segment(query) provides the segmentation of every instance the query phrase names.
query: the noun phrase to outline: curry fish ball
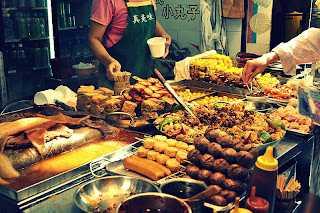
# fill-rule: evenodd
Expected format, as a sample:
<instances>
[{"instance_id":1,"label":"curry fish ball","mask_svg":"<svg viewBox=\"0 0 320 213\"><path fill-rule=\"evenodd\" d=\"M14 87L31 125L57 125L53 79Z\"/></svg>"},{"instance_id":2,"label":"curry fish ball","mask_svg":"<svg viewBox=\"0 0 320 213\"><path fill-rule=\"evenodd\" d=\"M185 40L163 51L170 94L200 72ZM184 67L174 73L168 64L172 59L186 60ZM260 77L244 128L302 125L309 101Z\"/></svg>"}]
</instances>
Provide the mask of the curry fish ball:
<instances>
[{"instance_id":1,"label":"curry fish ball","mask_svg":"<svg viewBox=\"0 0 320 213\"><path fill-rule=\"evenodd\" d=\"M147 158L151 160L154 160L155 162L157 155L161 154L153 150L150 150L147 154Z\"/></svg>"},{"instance_id":2,"label":"curry fish ball","mask_svg":"<svg viewBox=\"0 0 320 213\"><path fill-rule=\"evenodd\" d=\"M186 151L188 152L195 148L195 146L193 145L189 145Z\"/></svg>"},{"instance_id":3,"label":"curry fish ball","mask_svg":"<svg viewBox=\"0 0 320 213\"><path fill-rule=\"evenodd\" d=\"M144 157L142 158L147 157L147 153L151 150L144 148L146 147L140 146L142 147L139 147L137 151L138 151L138 156L140 157Z\"/></svg>"},{"instance_id":4,"label":"curry fish ball","mask_svg":"<svg viewBox=\"0 0 320 213\"><path fill-rule=\"evenodd\" d=\"M178 141L174 139L167 139L165 142L167 143L169 147L175 147L175 146Z\"/></svg>"},{"instance_id":5,"label":"curry fish ball","mask_svg":"<svg viewBox=\"0 0 320 213\"><path fill-rule=\"evenodd\" d=\"M166 148L165 146L164 153L164 154L171 158L177 157L176 156L176 155L178 151L179 150L175 147L171 147L167 146Z\"/></svg>"},{"instance_id":6,"label":"curry fish ball","mask_svg":"<svg viewBox=\"0 0 320 213\"><path fill-rule=\"evenodd\" d=\"M176 154L176 160L181 163L184 163L187 159L188 152L187 154L187 152L183 150L179 150Z\"/></svg>"},{"instance_id":7,"label":"curry fish ball","mask_svg":"<svg viewBox=\"0 0 320 213\"><path fill-rule=\"evenodd\" d=\"M167 143L158 141L158 142L155 143L153 149L156 151L161 153L165 151L163 150L169 145Z\"/></svg>"},{"instance_id":8,"label":"curry fish ball","mask_svg":"<svg viewBox=\"0 0 320 213\"><path fill-rule=\"evenodd\" d=\"M158 154L156 157L156 161L161 164L164 165L166 164L167 160L171 159L166 155L164 154Z\"/></svg>"},{"instance_id":9,"label":"curry fish ball","mask_svg":"<svg viewBox=\"0 0 320 213\"><path fill-rule=\"evenodd\" d=\"M167 137L163 135L155 135L153 138L158 141L163 141L164 143L167 139Z\"/></svg>"},{"instance_id":10,"label":"curry fish ball","mask_svg":"<svg viewBox=\"0 0 320 213\"><path fill-rule=\"evenodd\" d=\"M169 158L166 162L166 167L170 169L170 171L175 172L179 171L181 166L180 164L176 159L172 158L170 160Z\"/></svg>"},{"instance_id":11,"label":"curry fish ball","mask_svg":"<svg viewBox=\"0 0 320 213\"><path fill-rule=\"evenodd\" d=\"M143 146L147 149L152 149L155 143L156 142L158 142L154 139L152 138L148 138L143 141Z\"/></svg>"},{"instance_id":12,"label":"curry fish ball","mask_svg":"<svg viewBox=\"0 0 320 213\"><path fill-rule=\"evenodd\" d=\"M176 144L176 148L183 150L187 150L187 149L189 145L187 143L180 141L179 140Z\"/></svg>"}]
</instances>

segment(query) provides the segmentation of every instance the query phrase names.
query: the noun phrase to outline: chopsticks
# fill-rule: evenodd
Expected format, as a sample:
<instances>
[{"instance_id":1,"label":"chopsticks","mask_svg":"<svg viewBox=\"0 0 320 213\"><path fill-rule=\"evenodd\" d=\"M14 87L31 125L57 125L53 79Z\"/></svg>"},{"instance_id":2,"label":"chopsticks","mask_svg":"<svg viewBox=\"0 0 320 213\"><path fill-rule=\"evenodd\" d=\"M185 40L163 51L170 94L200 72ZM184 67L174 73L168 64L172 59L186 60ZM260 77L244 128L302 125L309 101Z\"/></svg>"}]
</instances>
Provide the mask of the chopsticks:
<instances>
[{"instance_id":1,"label":"chopsticks","mask_svg":"<svg viewBox=\"0 0 320 213\"><path fill-rule=\"evenodd\" d=\"M124 71L125 72L117 72L113 73L114 77L114 80L120 82L125 82L130 80L131 74L132 73L128 72Z\"/></svg>"},{"instance_id":2,"label":"chopsticks","mask_svg":"<svg viewBox=\"0 0 320 213\"><path fill-rule=\"evenodd\" d=\"M296 180L292 177L291 178L287 184L286 185L287 178L285 175L281 174L279 175L278 176L276 185L277 189L277 197L281 199L291 199L295 197L300 192L301 184Z\"/></svg>"}]
</instances>

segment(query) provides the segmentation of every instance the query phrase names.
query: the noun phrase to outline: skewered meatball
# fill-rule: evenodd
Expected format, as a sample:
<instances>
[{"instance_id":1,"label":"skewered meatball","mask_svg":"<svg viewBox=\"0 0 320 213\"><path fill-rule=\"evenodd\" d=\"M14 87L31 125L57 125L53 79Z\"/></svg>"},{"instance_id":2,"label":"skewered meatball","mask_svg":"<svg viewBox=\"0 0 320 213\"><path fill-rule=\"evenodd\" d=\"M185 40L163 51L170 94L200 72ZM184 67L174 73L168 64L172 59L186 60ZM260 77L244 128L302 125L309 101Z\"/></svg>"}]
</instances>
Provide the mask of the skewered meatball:
<instances>
[{"instance_id":1,"label":"skewered meatball","mask_svg":"<svg viewBox=\"0 0 320 213\"><path fill-rule=\"evenodd\" d=\"M215 188L217 193L215 194L220 194L223 190L223 188L221 186L217 185L216 185L212 184L214 185L209 185L208 188Z\"/></svg>"},{"instance_id":2,"label":"skewered meatball","mask_svg":"<svg viewBox=\"0 0 320 213\"><path fill-rule=\"evenodd\" d=\"M219 133L216 129L208 128L207 129L204 135L205 135L206 138L211 142L215 142L217 137L219 136Z\"/></svg>"},{"instance_id":3,"label":"skewered meatball","mask_svg":"<svg viewBox=\"0 0 320 213\"><path fill-rule=\"evenodd\" d=\"M228 135L223 135L216 138L217 143L218 143L223 147L233 147L235 145L232 138Z\"/></svg>"},{"instance_id":4,"label":"skewered meatball","mask_svg":"<svg viewBox=\"0 0 320 213\"><path fill-rule=\"evenodd\" d=\"M161 154L153 150L150 150L147 154L147 158L151 160L154 160L155 162L157 155Z\"/></svg>"},{"instance_id":5,"label":"skewered meatball","mask_svg":"<svg viewBox=\"0 0 320 213\"><path fill-rule=\"evenodd\" d=\"M210 143L210 141L204 137L197 137L196 139L195 137L194 144L196 148L197 149L203 154L207 152L208 146Z\"/></svg>"},{"instance_id":6,"label":"skewered meatball","mask_svg":"<svg viewBox=\"0 0 320 213\"><path fill-rule=\"evenodd\" d=\"M236 197L237 197L237 193L233 191L228 190L224 190L222 191L221 191L220 195L224 197L227 201L228 203L233 202L234 202Z\"/></svg>"},{"instance_id":7,"label":"skewered meatball","mask_svg":"<svg viewBox=\"0 0 320 213\"><path fill-rule=\"evenodd\" d=\"M237 164L232 164L228 169L228 177L242 181L247 181L249 174L248 169L245 168Z\"/></svg>"},{"instance_id":8,"label":"skewered meatball","mask_svg":"<svg viewBox=\"0 0 320 213\"><path fill-rule=\"evenodd\" d=\"M138 151L138 156L143 158L147 157L147 153L151 150L144 148L146 147L140 146L142 147L139 147L137 151Z\"/></svg>"},{"instance_id":9,"label":"skewered meatball","mask_svg":"<svg viewBox=\"0 0 320 213\"><path fill-rule=\"evenodd\" d=\"M165 142L167 139L167 137L163 135L156 135L153 137L156 141L160 141Z\"/></svg>"},{"instance_id":10,"label":"skewered meatball","mask_svg":"<svg viewBox=\"0 0 320 213\"><path fill-rule=\"evenodd\" d=\"M169 147L175 147L175 146L178 141L174 139L167 139L165 142L167 143Z\"/></svg>"},{"instance_id":11,"label":"skewered meatball","mask_svg":"<svg viewBox=\"0 0 320 213\"><path fill-rule=\"evenodd\" d=\"M201 180L205 181L206 182L208 178L209 178L212 173L210 170L204 169L200 169L200 171L198 173L198 179Z\"/></svg>"},{"instance_id":12,"label":"skewered meatball","mask_svg":"<svg viewBox=\"0 0 320 213\"><path fill-rule=\"evenodd\" d=\"M211 174L209 178L209 183L214 185L218 185L222 186L226 177L225 175L219 172L214 172L216 173Z\"/></svg>"},{"instance_id":13,"label":"skewered meatball","mask_svg":"<svg viewBox=\"0 0 320 213\"><path fill-rule=\"evenodd\" d=\"M202 155L200 151L199 150L195 148L195 149L192 150L188 152L187 159L194 164L197 165L200 163L200 159Z\"/></svg>"},{"instance_id":14,"label":"skewered meatball","mask_svg":"<svg viewBox=\"0 0 320 213\"><path fill-rule=\"evenodd\" d=\"M250 144L246 144L248 145L244 145L241 150L242 151L246 151L253 155L253 157L256 159L257 158L259 154L259 151L254 145Z\"/></svg>"},{"instance_id":15,"label":"skewered meatball","mask_svg":"<svg viewBox=\"0 0 320 213\"><path fill-rule=\"evenodd\" d=\"M176 159L172 158L173 159L168 159L166 162L166 167L170 169L172 172L176 172L180 170L181 166L180 164Z\"/></svg>"},{"instance_id":16,"label":"skewered meatball","mask_svg":"<svg viewBox=\"0 0 320 213\"><path fill-rule=\"evenodd\" d=\"M178 141L175 145L176 148L184 150L188 150L187 149L189 145L187 143L180 141Z\"/></svg>"},{"instance_id":17,"label":"skewered meatball","mask_svg":"<svg viewBox=\"0 0 320 213\"><path fill-rule=\"evenodd\" d=\"M155 143L153 149L154 147L154 150L160 153L164 152L164 150L168 145L168 144L164 142L159 142L159 141Z\"/></svg>"},{"instance_id":18,"label":"skewered meatball","mask_svg":"<svg viewBox=\"0 0 320 213\"><path fill-rule=\"evenodd\" d=\"M164 165L166 164L167 160L171 159L166 155L164 154L158 154L156 157L156 161L161 164Z\"/></svg>"},{"instance_id":19,"label":"skewered meatball","mask_svg":"<svg viewBox=\"0 0 320 213\"><path fill-rule=\"evenodd\" d=\"M143 146L147 149L153 149L154 145L157 141L155 139L151 138L146 138L143 142Z\"/></svg>"},{"instance_id":20,"label":"skewered meatball","mask_svg":"<svg viewBox=\"0 0 320 213\"><path fill-rule=\"evenodd\" d=\"M225 206L227 205L227 201L223 196L219 195L214 195L210 197L208 201L208 202L218 206Z\"/></svg>"},{"instance_id":21,"label":"skewered meatball","mask_svg":"<svg viewBox=\"0 0 320 213\"><path fill-rule=\"evenodd\" d=\"M227 173L227 168L229 167L229 163L224 159L222 158L218 158L220 159L216 159L214 162L214 170L218 172L225 173L223 174Z\"/></svg>"},{"instance_id":22,"label":"skewered meatball","mask_svg":"<svg viewBox=\"0 0 320 213\"><path fill-rule=\"evenodd\" d=\"M178 152L176 154L176 160L181 163L184 163L187 159L187 157L188 153L184 150L178 150Z\"/></svg>"},{"instance_id":23,"label":"skewered meatball","mask_svg":"<svg viewBox=\"0 0 320 213\"><path fill-rule=\"evenodd\" d=\"M253 156L253 155L246 151L239 151L237 154L237 160L238 164L246 168L250 168L253 164L255 160Z\"/></svg>"},{"instance_id":24,"label":"skewered meatball","mask_svg":"<svg viewBox=\"0 0 320 213\"><path fill-rule=\"evenodd\" d=\"M200 171L199 167L198 167L194 165L190 164L191 165L186 166L186 174L190 176L191 176L191 177L196 179L198 176L199 171Z\"/></svg>"},{"instance_id":25,"label":"skewered meatball","mask_svg":"<svg viewBox=\"0 0 320 213\"><path fill-rule=\"evenodd\" d=\"M167 146L169 147L165 147L164 152L164 154L171 158L174 158L175 157L177 152L178 152L178 149L175 147L171 147Z\"/></svg>"},{"instance_id":26,"label":"skewered meatball","mask_svg":"<svg viewBox=\"0 0 320 213\"><path fill-rule=\"evenodd\" d=\"M213 155L216 158L218 158L222 156L222 150L223 150L220 144L216 143L212 142L214 143L209 144L208 146L208 150L207 150L209 154Z\"/></svg>"},{"instance_id":27,"label":"skewered meatball","mask_svg":"<svg viewBox=\"0 0 320 213\"><path fill-rule=\"evenodd\" d=\"M188 152L195 148L195 146L193 145L189 145L187 149Z\"/></svg>"},{"instance_id":28,"label":"skewered meatball","mask_svg":"<svg viewBox=\"0 0 320 213\"><path fill-rule=\"evenodd\" d=\"M230 148L224 148L222 152L222 157L230 163L235 163L237 161L236 156L237 158L237 153L234 149Z\"/></svg>"},{"instance_id":29,"label":"skewered meatball","mask_svg":"<svg viewBox=\"0 0 320 213\"><path fill-rule=\"evenodd\" d=\"M200 163L202 167L209 170L213 170L213 163L215 159L212 155L208 154L203 154L205 155L202 155L200 159Z\"/></svg>"},{"instance_id":30,"label":"skewered meatball","mask_svg":"<svg viewBox=\"0 0 320 213\"><path fill-rule=\"evenodd\" d=\"M224 185L225 189L237 192L237 193L241 193L245 190L244 183L243 185L240 181L232 179L227 178L226 180L225 178Z\"/></svg>"}]
</instances>

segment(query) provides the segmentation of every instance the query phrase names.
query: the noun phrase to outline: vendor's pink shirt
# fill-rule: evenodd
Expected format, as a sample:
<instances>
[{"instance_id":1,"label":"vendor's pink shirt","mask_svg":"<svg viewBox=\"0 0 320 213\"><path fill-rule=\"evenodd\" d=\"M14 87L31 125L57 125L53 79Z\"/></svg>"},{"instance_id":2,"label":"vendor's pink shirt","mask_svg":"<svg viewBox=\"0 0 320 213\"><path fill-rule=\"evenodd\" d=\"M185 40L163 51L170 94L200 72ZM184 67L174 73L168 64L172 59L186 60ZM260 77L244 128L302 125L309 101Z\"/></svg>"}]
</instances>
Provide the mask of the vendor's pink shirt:
<instances>
[{"instance_id":1,"label":"vendor's pink shirt","mask_svg":"<svg viewBox=\"0 0 320 213\"><path fill-rule=\"evenodd\" d=\"M103 25L107 26L107 28L103 38L104 40L102 43L107 47L111 47L121 39L125 31L127 26L127 22L128 12L126 4L124 0L94 0L92 6L91 16L91 20ZM131 2L142 2L146 0L128 0ZM154 7L155 9L155 0L153 0Z\"/></svg>"}]
</instances>

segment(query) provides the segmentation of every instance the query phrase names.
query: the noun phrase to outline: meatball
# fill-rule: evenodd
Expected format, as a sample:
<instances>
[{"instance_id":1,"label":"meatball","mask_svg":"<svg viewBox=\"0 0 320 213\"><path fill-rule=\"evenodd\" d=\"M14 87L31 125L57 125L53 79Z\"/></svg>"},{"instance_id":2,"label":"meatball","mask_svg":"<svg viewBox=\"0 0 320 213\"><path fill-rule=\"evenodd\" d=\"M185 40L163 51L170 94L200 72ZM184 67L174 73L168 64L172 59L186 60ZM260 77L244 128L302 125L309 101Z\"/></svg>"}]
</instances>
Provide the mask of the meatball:
<instances>
[{"instance_id":1,"label":"meatball","mask_svg":"<svg viewBox=\"0 0 320 213\"><path fill-rule=\"evenodd\" d=\"M156 157L156 161L161 164L164 165L166 165L167 160L171 159L166 155L164 154L158 154Z\"/></svg>"},{"instance_id":2,"label":"meatball","mask_svg":"<svg viewBox=\"0 0 320 213\"><path fill-rule=\"evenodd\" d=\"M210 197L208 201L208 202L218 206L226 206L228 204L227 201L223 196L219 195L214 195Z\"/></svg>"},{"instance_id":3,"label":"meatball","mask_svg":"<svg viewBox=\"0 0 320 213\"><path fill-rule=\"evenodd\" d=\"M198 173L198 179L201 180L205 181L206 182L208 178L209 178L212 173L210 170L204 169L200 169L200 171Z\"/></svg>"},{"instance_id":4,"label":"meatball","mask_svg":"<svg viewBox=\"0 0 320 213\"><path fill-rule=\"evenodd\" d=\"M173 159L168 159L166 162L166 167L170 169L172 172L176 172L180 170L181 166L180 164L176 159L172 158Z\"/></svg>"},{"instance_id":5,"label":"meatball","mask_svg":"<svg viewBox=\"0 0 320 213\"><path fill-rule=\"evenodd\" d=\"M160 141L165 142L167 139L168 138L164 135L156 135L153 137L156 141Z\"/></svg>"},{"instance_id":6,"label":"meatball","mask_svg":"<svg viewBox=\"0 0 320 213\"><path fill-rule=\"evenodd\" d=\"M228 169L228 177L233 178L231 179L236 179L244 182L248 180L249 174L248 169L245 168L237 164L232 164Z\"/></svg>"},{"instance_id":7,"label":"meatball","mask_svg":"<svg viewBox=\"0 0 320 213\"><path fill-rule=\"evenodd\" d=\"M169 147L165 147L164 152L164 154L171 158L174 158L175 157L177 152L178 152L178 149L175 147L171 147L167 146Z\"/></svg>"},{"instance_id":8,"label":"meatball","mask_svg":"<svg viewBox=\"0 0 320 213\"><path fill-rule=\"evenodd\" d=\"M227 177L223 174L219 172L215 172L211 174L209 178L209 183L213 185L216 185L223 186L224 181L226 178Z\"/></svg>"},{"instance_id":9,"label":"meatball","mask_svg":"<svg viewBox=\"0 0 320 213\"><path fill-rule=\"evenodd\" d=\"M215 194L220 194L223 190L223 188L221 186L217 185L209 185L208 188L215 188L217 193Z\"/></svg>"},{"instance_id":10,"label":"meatball","mask_svg":"<svg viewBox=\"0 0 320 213\"><path fill-rule=\"evenodd\" d=\"M147 154L147 158L151 160L154 160L155 162L157 155L161 154L153 150L150 150Z\"/></svg>"},{"instance_id":11,"label":"meatball","mask_svg":"<svg viewBox=\"0 0 320 213\"><path fill-rule=\"evenodd\" d=\"M244 167L249 168L252 166L255 161L254 157L253 156L253 155L246 151L239 151L237 154L237 160L238 164Z\"/></svg>"},{"instance_id":12,"label":"meatball","mask_svg":"<svg viewBox=\"0 0 320 213\"><path fill-rule=\"evenodd\" d=\"M197 137L196 139L195 137L194 144L196 148L197 149L203 154L207 152L208 146L210 143L210 141L204 137Z\"/></svg>"},{"instance_id":13,"label":"meatball","mask_svg":"<svg viewBox=\"0 0 320 213\"><path fill-rule=\"evenodd\" d=\"M199 165L201 156L202 156L201 152L197 149L196 148L188 152L187 158L190 162L194 164Z\"/></svg>"},{"instance_id":14,"label":"meatball","mask_svg":"<svg viewBox=\"0 0 320 213\"><path fill-rule=\"evenodd\" d=\"M216 159L214 162L214 169L216 172L220 172L226 174L227 172L227 168L229 167L229 163L224 159L222 158L218 158L220 159Z\"/></svg>"},{"instance_id":15,"label":"meatball","mask_svg":"<svg viewBox=\"0 0 320 213\"><path fill-rule=\"evenodd\" d=\"M140 146L142 147L139 147L137 151L138 151L138 156L143 158L147 157L147 153L151 150L144 148L146 147Z\"/></svg>"},{"instance_id":16,"label":"meatball","mask_svg":"<svg viewBox=\"0 0 320 213\"><path fill-rule=\"evenodd\" d=\"M224 190L222 191L221 191L220 195L224 197L227 201L228 203L233 202L234 202L236 197L237 197L237 193L233 191L228 190Z\"/></svg>"},{"instance_id":17,"label":"meatball","mask_svg":"<svg viewBox=\"0 0 320 213\"><path fill-rule=\"evenodd\" d=\"M184 150L178 150L178 152L176 154L176 160L181 163L184 163L187 159L187 155L188 153Z\"/></svg>"},{"instance_id":18,"label":"meatball","mask_svg":"<svg viewBox=\"0 0 320 213\"><path fill-rule=\"evenodd\" d=\"M259 155L259 151L255 146L251 144L246 144L248 145L244 145L241 150L242 151L246 151L253 155L254 158L256 159Z\"/></svg>"},{"instance_id":19,"label":"meatball","mask_svg":"<svg viewBox=\"0 0 320 213\"><path fill-rule=\"evenodd\" d=\"M155 139L151 138L146 138L143 142L143 146L147 149L153 149L154 145L157 141Z\"/></svg>"},{"instance_id":20,"label":"meatball","mask_svg":"<svg viewBox=\"0 0 320 213\"><path fill-rule=\"evenodd\" d=\"M233 138L232 140L231 136L227 135L223 135L216 138L217 143L218 143L223 147L233 147L234 145Z\"/></svg>"},{"instance_id":21,"label":"meatball","mask_svg":"<svg viewBox=\"0 0 320 213\"><path fill-rule=\"evenodd\" d=\"M186 166L186 174L190 176L195 179L198 177L198 174L200 170L199 167L198 167L194 165L190 164L191 165Z\"/></svg>"},{"instance_id":22,"label":"meatball","mask_svg":"<svg viewBox=\"0 0 320 213\"><path fill-rule=\"evenodd\" d=\"M224 148L222 152L222 157L230 163L235 163L237 160L237 153L234 149L230 148Z\"/></svg>"},{"instance_id":23,"label":"meatball","mask_svg":"<svg viewBox=\"0 0 320 213\"><path fill-rule=\"evenodd\" d=\"M213 163L215 159L212 155L208 154L203 154L205 155L202 155L200 159L200 163L202 167L209 170L213 170Z\"/></svg>"},{"instance_id":24,"label":"meatball","mask_svg":"<svg viewBox=\"0 0 320 213\"><path fill-rule=\"evenodd\" d=\"M169 147L175 147L175 146L178 141L174 139L167 139L165 142L167 143Z\"/></svg>"},{"instance_id":25,"label":"meatball","mask_svg":"<svg viewBox=\"0 0 320 213\"><path fill-rule=\"evenodd\" d=\"M188 144L184 142L180 141L178 141L175 145L176 148L183 150L187 150L188 146Z\"/></svg>"},{"instance_id":26,"label":"meatball","mask_svg":"<svg viewBox=\"0 0 320 213\"><path fill-rule=\"evenodd\" d=\"M207 148L208 153L215 157L216 158L218 158L222 156L222 152L223 150L220 144L216 143L212 142L214 143L212 143L208 145L208 150Z\"/></svg>"},{"instance_id":27,"label":"meatball","mask_svg":"<svg viewBox=\"0 0 320 213\"><path fill-rule=\"evenodd\" d=\"M227 178L226 180L225 178L224 184L224 188L228 190L234 191L240 194L241 193L245 190L245 186L240 181L232 179Z\"/></svg>"},{"instance_id":28,"label":"meatball","mask_svg":"<svg viewBox=\"0 0 320 213\"><path fill-rule=\"evenodd\" d=\"M188 145L187 151L189 152L190 151L196 147L193 145Z\"/></svg>"},{"instance_id":29,"label":"meatball","mask_svg":"<svg viewBox=\"0 0 320 213\"><path fill-rule=\"evenodd\" d=\"M155 143L153 149L158 152L160 153L164 152L165 148L169 145L167 143L158 141L158 142Z\"/></svg>"},{"instance_id":30,"label":"meatball","mask_svg":"<svg viewBox=\"0 0 320 213\"><path fill-rule=\"evenodd\" d=\"M210 142L215 142L217 137L219 136L219 131L215 129L211 128L207 128L207 129L204 135Z\"/></svg>"}]
</instances>

